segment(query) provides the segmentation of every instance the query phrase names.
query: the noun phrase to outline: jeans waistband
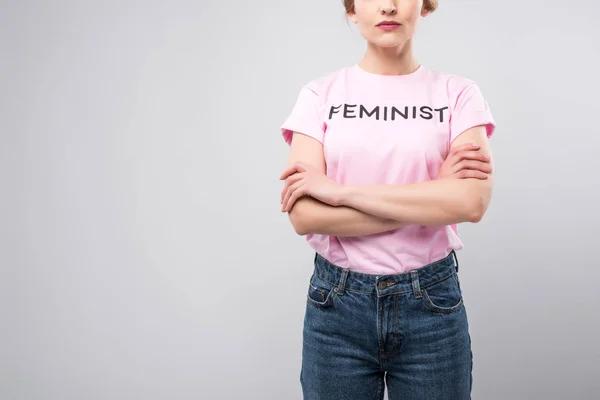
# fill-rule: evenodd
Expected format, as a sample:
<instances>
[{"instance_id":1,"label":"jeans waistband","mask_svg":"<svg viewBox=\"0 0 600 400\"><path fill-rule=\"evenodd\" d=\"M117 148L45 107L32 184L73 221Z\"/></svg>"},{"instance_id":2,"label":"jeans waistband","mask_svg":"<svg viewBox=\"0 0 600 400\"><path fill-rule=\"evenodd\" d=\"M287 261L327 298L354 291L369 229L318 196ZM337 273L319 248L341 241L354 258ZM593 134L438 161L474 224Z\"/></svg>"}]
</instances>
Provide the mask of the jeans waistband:
<instances>
[{"instance_id":1,"label":"jeans waistband","mask_svg":"<svg viewBox=\"0 0 600 400\"><path fill-rule=\"evenodd\" d=\"M419 298L421 294L421 289L447 278L458 271L458 260L455 252L453 249L446 257L424 266L404 273L379 275L363 273L339 266L331 262L319 254L315 252L314 265L314 272L321 279L333 285L338 295L343 295L345 290L356 291L373 294L384 295L395 294L412 291Z\"/></svg>"}]
</instances>

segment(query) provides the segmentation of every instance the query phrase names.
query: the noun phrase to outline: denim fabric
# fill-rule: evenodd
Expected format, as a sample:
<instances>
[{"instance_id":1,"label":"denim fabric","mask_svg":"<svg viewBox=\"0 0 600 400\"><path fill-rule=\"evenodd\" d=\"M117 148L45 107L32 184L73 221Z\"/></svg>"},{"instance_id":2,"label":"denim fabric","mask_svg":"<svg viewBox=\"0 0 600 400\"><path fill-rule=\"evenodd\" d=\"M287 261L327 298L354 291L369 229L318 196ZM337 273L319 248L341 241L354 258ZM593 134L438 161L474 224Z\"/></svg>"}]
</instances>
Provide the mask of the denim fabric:
<instances>
[{"instance_id":1,"label":"denim fabric","mask_svg":"<svg viewBox=\"0 0 600 400\"><path fill-rule=\"evenodd\" d=\"M381 275L361 273L335 265L316 252L314 262L314 270L308 286L304 324L300 381L304 400L380 400L384 398L384 381L387 388L389 400L469 400L472 386L472 351L466 311L458 277L458 259L453 251L443 259L405 273Z\"/></svg>"}]
</instances>

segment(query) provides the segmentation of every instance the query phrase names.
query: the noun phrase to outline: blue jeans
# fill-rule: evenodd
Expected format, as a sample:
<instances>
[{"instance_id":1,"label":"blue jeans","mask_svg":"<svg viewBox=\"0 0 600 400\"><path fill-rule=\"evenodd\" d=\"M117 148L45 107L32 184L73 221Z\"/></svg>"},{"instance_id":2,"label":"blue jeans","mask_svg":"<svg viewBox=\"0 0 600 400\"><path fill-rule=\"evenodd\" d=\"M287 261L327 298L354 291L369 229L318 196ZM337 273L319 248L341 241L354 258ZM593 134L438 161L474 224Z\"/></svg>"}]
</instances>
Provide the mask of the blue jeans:
<instances>
[{"instance_id":1,"label":"blue jeans","mask_svg":"<svg viewBox=\"0 0 600 400\"><path fill-rule=\"evenodd\" d=\"M469 400L472 386L472 351L466 311L458 278L458 260L453 250L446 258L405 273L380 275L362 273L335 265L316 252L314 262L314 271L309 282L304 323L300 381L305 400L382 400L384 396L384 380L387 387L389 400Z\"/></svg>"}]
</instances>

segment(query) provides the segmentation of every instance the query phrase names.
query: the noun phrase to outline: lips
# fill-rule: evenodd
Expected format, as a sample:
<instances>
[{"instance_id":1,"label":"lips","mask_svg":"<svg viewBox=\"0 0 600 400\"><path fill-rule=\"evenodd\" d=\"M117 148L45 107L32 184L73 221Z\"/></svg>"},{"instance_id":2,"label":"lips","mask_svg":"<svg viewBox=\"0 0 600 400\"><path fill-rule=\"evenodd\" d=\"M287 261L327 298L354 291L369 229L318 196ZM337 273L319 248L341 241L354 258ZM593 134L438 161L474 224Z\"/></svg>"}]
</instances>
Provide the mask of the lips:
<instances>
[{"instance_id":1,"label":"lips","mask_svg":"<svg viewBox=\"0 0 600 400\"><path fill-rule=\"evenodd\" d=\"M383 21L379 23L378 22L377 26L388 26L401 25L397 22L393 21Z\"/></svg>"}]
</instances>

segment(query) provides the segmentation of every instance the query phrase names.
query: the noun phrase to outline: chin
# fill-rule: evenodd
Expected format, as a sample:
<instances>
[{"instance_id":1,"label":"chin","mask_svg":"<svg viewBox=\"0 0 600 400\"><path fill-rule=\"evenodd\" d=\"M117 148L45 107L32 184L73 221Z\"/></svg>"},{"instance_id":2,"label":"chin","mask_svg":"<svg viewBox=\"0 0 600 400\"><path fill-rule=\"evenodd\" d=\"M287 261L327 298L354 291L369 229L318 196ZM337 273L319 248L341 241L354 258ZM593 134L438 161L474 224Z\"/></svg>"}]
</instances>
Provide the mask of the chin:
<instances>
[{"instance_id":1,"label":"chin","mask_svg":"<svg viewBox=\"0 0 600 400\"><path fill-rule=\"evenodd\" d=\"M387 39L377 38L379 39L372 40L371 43L377 46L384 48L389 48L402 46L404 42L400 40L392 38L385 38Z\"/></svg>"}]
</instances>

